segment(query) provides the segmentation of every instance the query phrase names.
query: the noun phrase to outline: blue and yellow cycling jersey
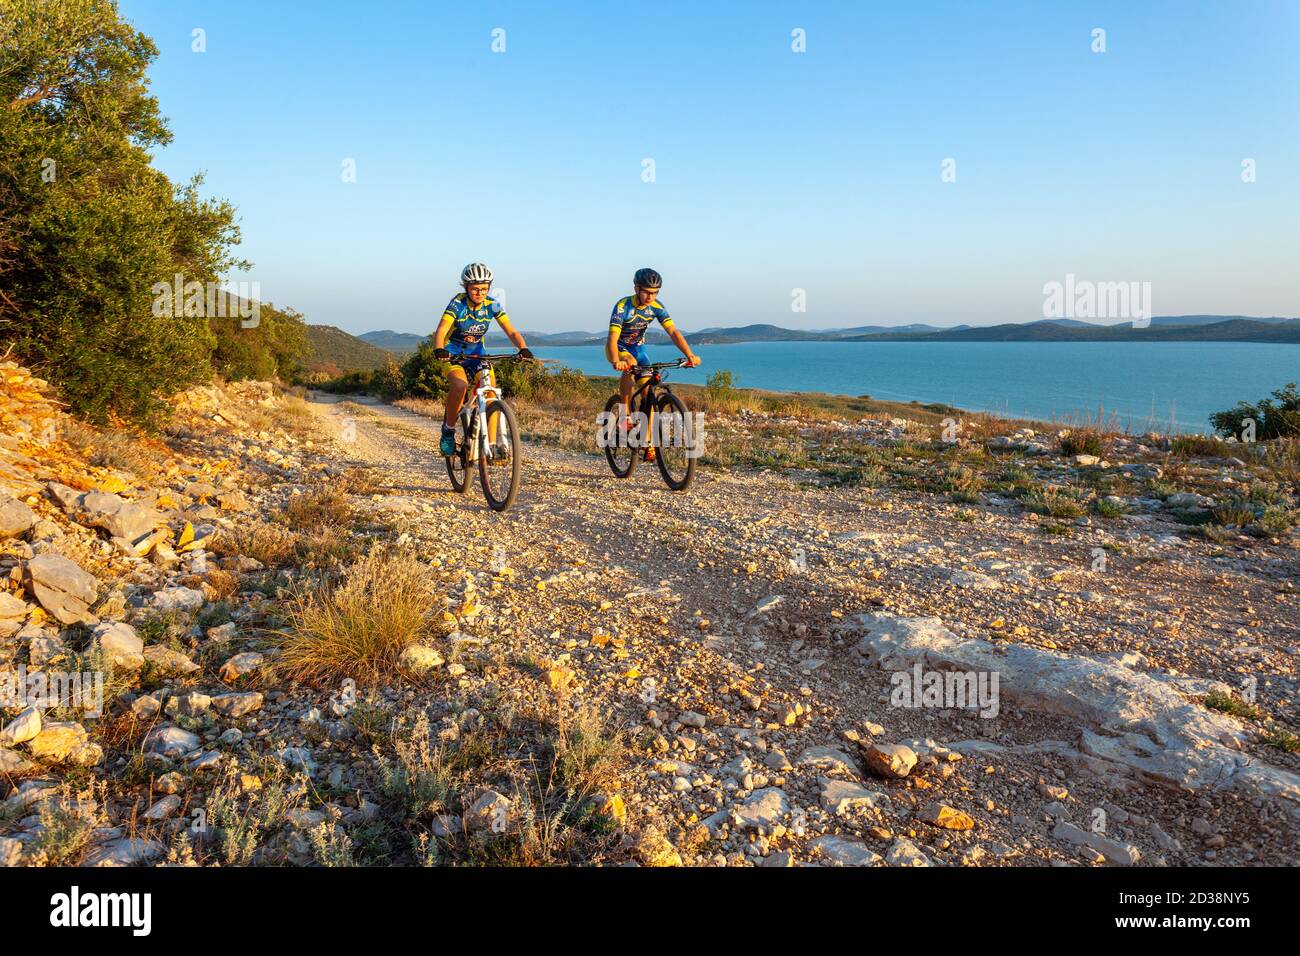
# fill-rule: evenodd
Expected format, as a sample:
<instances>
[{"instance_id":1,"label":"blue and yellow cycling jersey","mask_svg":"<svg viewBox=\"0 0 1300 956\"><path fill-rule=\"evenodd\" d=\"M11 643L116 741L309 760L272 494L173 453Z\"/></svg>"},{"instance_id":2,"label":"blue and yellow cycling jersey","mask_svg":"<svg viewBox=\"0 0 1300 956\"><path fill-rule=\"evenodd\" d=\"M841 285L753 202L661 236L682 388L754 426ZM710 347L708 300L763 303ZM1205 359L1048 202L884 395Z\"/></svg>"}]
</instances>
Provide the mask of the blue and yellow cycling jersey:
<instances>
[{"instance_id":1,"label":"blue and yellow cycling jersey","mask_svg":"<svg viewBox=\"0 0 1300 956\"><path fill-rule=\"evenodd\" d=\"M509 320L503 306L495 299L487 297L482 305L475 309L469 301L465 293L459 293L448 303L440 321L450 319L452 323L452 328L446 344L448 351L455 352L479 351L483 349L482 341L493 321L504 324Z\"/></svg>"},{"instance_id":2,"label":"blue and yellow cycling jersey","mask_svg":"<svg viewBox=\"0 0 1300 956\"><path fill-rule=\"evenodd\" d=\"M647 306L639 308L635 294L621 298L616 302L611 315L609 331L619 333L618 343L619 347L640 345L647 328L651 322L658 321L666 331L670 331L675 327L667 309L656 298Z\"/></svg>"}]
</instances>

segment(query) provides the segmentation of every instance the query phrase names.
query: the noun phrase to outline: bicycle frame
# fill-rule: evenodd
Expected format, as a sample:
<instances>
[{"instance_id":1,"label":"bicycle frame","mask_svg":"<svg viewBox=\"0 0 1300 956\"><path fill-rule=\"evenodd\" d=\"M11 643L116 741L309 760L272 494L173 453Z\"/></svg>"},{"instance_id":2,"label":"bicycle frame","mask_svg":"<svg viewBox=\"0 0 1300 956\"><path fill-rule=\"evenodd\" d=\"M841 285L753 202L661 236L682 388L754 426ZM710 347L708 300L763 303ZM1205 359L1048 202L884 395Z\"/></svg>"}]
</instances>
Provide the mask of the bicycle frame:
<instances>
[{"instance_id":1,"label":"bicycle frame","mask_svg":"<svg viewBox=\"0 0 1300 956\"><path fill-rule=\"evenodd\" d=\"M462 409L461 415L466 417L465 431L468 450L466 464L476 462L481 456L490 461L494 456L489 437L489 429L483 426L487 419L487 406L490 401L502 399L501 392L492 382L489 364L485 363L477 372L472 398Z\"/></svg>"},{"instance_id":2,"label":"bicycle frame","mask_svg":"<svg viewBox=\"0 0 1300 956\"><path fill-rule=\"evenodd\" d=\"M626 407L628 414L637 409L638 398L642 399L639 406L643 411L648 403L653 408L652 400L655 392L661 388L671 394L671 386L665 383L661 369L685 367L681 361L672 363L660 363L648 366L637 366L630 370L634 378L634 386L637 379L637 372L644 371L648 373L644 377L645 381L630 394Z\"/></svg>"}]
</instances>

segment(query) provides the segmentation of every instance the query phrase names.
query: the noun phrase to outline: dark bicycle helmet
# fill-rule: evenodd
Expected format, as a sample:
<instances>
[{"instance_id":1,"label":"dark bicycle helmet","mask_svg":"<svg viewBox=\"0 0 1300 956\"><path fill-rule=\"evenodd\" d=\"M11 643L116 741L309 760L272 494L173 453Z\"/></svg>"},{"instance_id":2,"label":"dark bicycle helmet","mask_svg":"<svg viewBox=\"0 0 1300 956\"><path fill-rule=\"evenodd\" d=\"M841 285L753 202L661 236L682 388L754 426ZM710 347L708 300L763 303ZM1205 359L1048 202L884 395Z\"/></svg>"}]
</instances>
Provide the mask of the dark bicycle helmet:
<instances>
[{"instance_id":1,"label":"dark bicycle helmet","mask_svg":"<svg viewBox=\"0 0 1300 956\"><path fill-rule=\"evenodd\" d=\"M646 268L638 269L634 276L634 285L638 287L650 290L656 290L662 288L662 278L658 272L651 268Z\"/></svg>"}]
</instances>

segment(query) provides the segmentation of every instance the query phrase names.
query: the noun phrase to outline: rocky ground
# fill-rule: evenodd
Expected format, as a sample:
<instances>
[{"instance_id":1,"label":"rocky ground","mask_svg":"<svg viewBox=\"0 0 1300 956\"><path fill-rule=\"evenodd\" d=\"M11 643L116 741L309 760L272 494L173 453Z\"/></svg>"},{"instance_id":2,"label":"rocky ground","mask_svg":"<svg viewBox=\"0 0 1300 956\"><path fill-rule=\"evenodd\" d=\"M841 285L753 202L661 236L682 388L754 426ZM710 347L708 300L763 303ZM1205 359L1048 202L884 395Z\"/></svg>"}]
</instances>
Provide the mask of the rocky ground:
<instances>
[{"instance_id":1,"label":"rocky ground","mask_svg":"<svg viewBox=\"0 0 1300 956\"><path fill-rule=\"evenodd\" d=\"M186 393L162 438L124 448L67 422L62 440L28 432L4 442L0 614L0 668L108 673L102 715L6 703L0 750L0 863L540 863L913 866L1294 864L1300 857L1300 763L1294 737L1300 610L1296 529L1198 534L1186 513L1214 508L1213 482L1251 486L1248 462L1193 461L1194 489L1123 495L1101 514L1055 519L998 490L818 481L823 472L704 464L689 492L671 495L650 466L619 483L601 458L554 443L527 443L522 492L509 513L490 512L476 486L455 496L436 452L437 422L410 409L316 394L303 402L256 384ZM436 619L386 672L297 671L291 636L322 577L369 561L413 562L436 594ZM1011 454L1051 492L1099 469L1151 482L1168 471L1169 450L1134 439L1113 463L1061 455L1039 435L1011 432L979 439L980 454ZM838 430L888 450L901 473L926 452L906 420L819 424L815 442ZM994 706L900 698L899 687L937 675L998 676ZM807 423L746 412L717 419L723 445L758 427L799 431ZM555 435L541 409L522 408L524 434Z\"/></svg>"}]
</instances>

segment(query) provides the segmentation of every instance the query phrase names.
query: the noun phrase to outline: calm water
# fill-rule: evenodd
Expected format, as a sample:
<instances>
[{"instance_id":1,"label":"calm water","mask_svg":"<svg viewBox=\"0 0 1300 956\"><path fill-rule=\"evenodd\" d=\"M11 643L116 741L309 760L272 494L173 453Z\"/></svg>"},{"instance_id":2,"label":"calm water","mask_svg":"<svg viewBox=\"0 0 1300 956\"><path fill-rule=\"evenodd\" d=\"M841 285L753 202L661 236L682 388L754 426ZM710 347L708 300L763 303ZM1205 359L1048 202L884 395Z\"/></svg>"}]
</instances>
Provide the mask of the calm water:
<instances>
[{"instance_id":1,"label":"calm water","mask_svg":"<svg viewBox=\"0 0 1300 956\"><path fill-rule=\"evenodd\" d=\"M1238 400L1257 401L1290 381L1300 380L1300 344L1177 342L1169 343L889 342L872 343L758 342L732 345L704 345L697 350L704 363L699 369L672 371L671 379L700 385L718 368L731 370L734 385L782 391L815 391L899 401L942 402L966 409L1045 420L1097 413L1099 406L1132 430L1210 432L1209 413L1233 407ZM589 374L613 374L600 346L536 349L539 357L552 358ZM672 346L652 346L648 351L652 361L668 361L679 356Z\"/></svg>"}]
</instances>

